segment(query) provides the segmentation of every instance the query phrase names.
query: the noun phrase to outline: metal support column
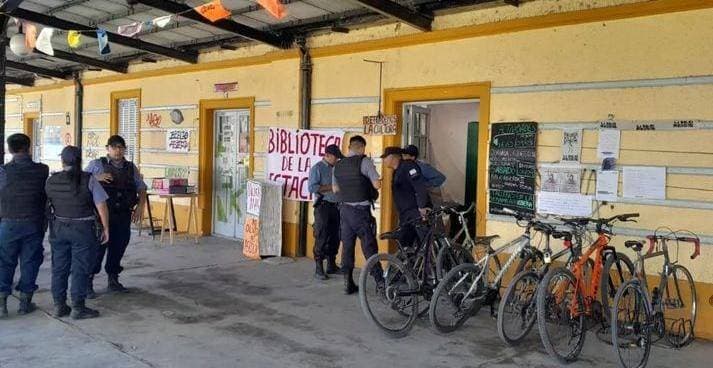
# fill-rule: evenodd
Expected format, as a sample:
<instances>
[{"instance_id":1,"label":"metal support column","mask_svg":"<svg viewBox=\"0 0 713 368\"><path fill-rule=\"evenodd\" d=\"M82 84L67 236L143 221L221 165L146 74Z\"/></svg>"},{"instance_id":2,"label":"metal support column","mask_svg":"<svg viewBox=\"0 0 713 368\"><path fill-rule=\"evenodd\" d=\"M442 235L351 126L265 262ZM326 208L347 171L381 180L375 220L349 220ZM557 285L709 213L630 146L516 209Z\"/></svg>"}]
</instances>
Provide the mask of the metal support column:
<instances>
[{"instance_id":1,"label":"metal support column","mask_svg":"<svg viewBox=\"0 0 713 368\"><path fill-rule=\"evenodd\" d=\"M300 129L310 129L311 123L312 65L311 57L304 37L301 37L296 40L300 51L300 76L299 80L300 88ZM299 209L299 245L297 251L297 256L305 256L307 247L308 215L308 202L301 202Z\"/></svg>"},{"instance_id":2,"label":"metal support column","mask_svg":"<svg viewBox=\"0 0 713 368\"><path fill-rule=\"evenodd\" d=\"M81 80L81 76L78 71L74 76L74 81L75 93L74 97L75 101L75 124L74 129L75 145L82 151L82 141L83 119L83 101L84 93L83 84Z\"/></svg>"},{"instance_id":3,"label":"metal support column","mask_svg":"<svg viewBox=\"0 0 713 368\"><path fill-rule=\"evenodd\" d=\"M1 102L0 111L0 157L4 164L5 150L5 143L4 145L5 137L6 115L6 70L7 28L9 17L5 15L0 15L0 104Z\"/></svg>"}]
</instances>

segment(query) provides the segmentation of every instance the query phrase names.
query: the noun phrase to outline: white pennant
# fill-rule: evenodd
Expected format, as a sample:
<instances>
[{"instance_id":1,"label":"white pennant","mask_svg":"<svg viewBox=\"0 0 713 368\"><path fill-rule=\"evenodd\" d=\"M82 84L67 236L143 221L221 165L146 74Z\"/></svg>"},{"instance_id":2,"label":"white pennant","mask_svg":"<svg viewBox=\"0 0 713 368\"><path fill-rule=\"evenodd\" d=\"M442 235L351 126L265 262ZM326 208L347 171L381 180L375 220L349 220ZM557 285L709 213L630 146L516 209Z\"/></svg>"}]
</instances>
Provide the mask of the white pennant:
<instances>
[{"instance_id":1,"label":"white pennant","mask_svg":"<svg viewBox=\"0 0 713 368\"><path fill-rule=\"evenodd\" d=\"M52 44L52 38L55 28L45 27L41 31L36 41L35 48L40 51L48 55L54 56L54 52Z\"/></svg>"},{"instance_id":2,"label":"white pennant","mask_svg":"<svg viewBox=\"0 0 713 368\"><path fill-rule=\"evenodd\" d=\"M160 28L163 28L167 26L171 20L173 16L174 15L168 15L153 19L152 23L156 26Z\"/></svg>"}]
</instances>

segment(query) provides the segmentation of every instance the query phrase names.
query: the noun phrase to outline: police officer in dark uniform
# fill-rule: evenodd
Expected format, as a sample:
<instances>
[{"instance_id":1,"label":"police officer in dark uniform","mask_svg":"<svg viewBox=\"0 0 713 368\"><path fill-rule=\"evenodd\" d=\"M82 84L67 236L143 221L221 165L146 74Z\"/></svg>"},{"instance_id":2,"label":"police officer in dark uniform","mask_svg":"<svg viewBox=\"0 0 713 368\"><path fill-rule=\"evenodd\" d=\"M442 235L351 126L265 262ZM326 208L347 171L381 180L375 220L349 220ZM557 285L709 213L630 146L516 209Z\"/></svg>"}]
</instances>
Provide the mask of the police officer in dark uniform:
<instances>
[{"instance_id":1,"label":"police officer in dark uniform","mask_svg":"<svg viewBox=\"0 0 713 368\"><path fill-rule=\"evenodd\" d=\"M96 179L89 173L81 171L81 151L76 146L67 146L61 152L63 171L54 174L47 180L46 189L51 214L50 221L50 241L52 248L52 291L55 307L55 317L65 317L71 313L73 319L97 318L100 312L86 307L85 300L87 296L89 275L94 264L99 244L105 244L109 239L109 216L106 202L108 196ZM72 278L70 291L73 309L66 304L69 274ZM102 231L98 232L97 221L97 212L101 221Z\"/></svg>"},{"instance_id":2,"label":"police officer in dark uniform","mask_svg":"<svg viewBox=\"0 0 713 368\"><path fill-rule=\"evenodd\" d=\"M108 244L100 245L89 284L89 299L95 298L93 283L94 275L100 273L105 254L106 258L105 268L108 278L108 290L112 292L129 292L119 281L119 275L122 271L121 262L130 240L131 230L131 223L140 221L146 198L146 186L141 177L138 169L132 162L125 160L126 145L125 141L120 135L113 135L107 140L107 156L91 161L86 170L95 176L109 196L107 203L110 214L109 222L110 238Z\"/></svg>"},{"instance_id":3,"label":"police officer in dark uniform","mask_svg":"<svg viewBox=\"0 0 713 368\"><path fill-rule=\"evenodd\" d=\"M29 154L30 138L23 134L12 134L7 140L9 151L13 156L12 160L7 164L0 166L0 318L8 317L7 299L10 294L14 275L19 259L20 267L20 278L16 288L19 292L20 302L18 313L22 315L33 312L36 308L32 301L33 294L37 289L36 281L39 269L43 261L43 242L45 230L45 214L46 198L44 186L49 174L49 166L33 162Z\"/></svg>"},{"instance_id":4,"label":"police officer in dark uniform","mask_svg":"<svg viewBox=\"0 0 713 368\"><path fill-rule=\"evenodd\" d=\"M392 191L394 203L399 215L399 222L401 226L400 241L402 245L408 247L412 246L418 235L419 239L423 234L418 233L417 228L412 222L425 217L432 207L428 192L428 184L421 172L420 168L414 160L402 160L403 149L397 147L387 147L381 157L384 161L385 166L394 170L392 186Z\"/></svg>"},{"instance_id":5,"label":"police officer in dark uniform","mask_svg":"<svg viewBox=\"0 0 713 368\"><path fill-rule=\"evenodd\" d=\"M365 155L366 141L362 136L355 136L350 139L349 152L346 158L339 161L334 167L333 189L340 204L340 232L342 243L342 269L344 273L345 287L345 294L353 294L359 290L353 279L353 274L356 237L360 239L363 256L367 259L378 251L378 247L376 239L376 222L371 212L373 202L378 198L378 191L381 187L381 181L373 161ZM373 276L378 279L382 276L375 267Z\"/></svg>"},{"instance_id":6,"label":"police officer in dark uniform","mask_svg":"<svg viewBox=\"0 0 713 368\"><path fill-rule=\"evenodd\" d=\"M328 280L327 274L338 274L341 270L337 266L336 261L340 240L340 215L336 196L333 192L332 184L333 170L334 166L343 156L339 147L335 145L330 145L325 148L324 158L311 167L308 181L310 193L315 197L314 210L314 222L313 226L315 242L313 250L314 258L316 263L315 278L322 280ZM327 259L327 268L325 273L323 262Z\"/></svg>"}]
</instances>

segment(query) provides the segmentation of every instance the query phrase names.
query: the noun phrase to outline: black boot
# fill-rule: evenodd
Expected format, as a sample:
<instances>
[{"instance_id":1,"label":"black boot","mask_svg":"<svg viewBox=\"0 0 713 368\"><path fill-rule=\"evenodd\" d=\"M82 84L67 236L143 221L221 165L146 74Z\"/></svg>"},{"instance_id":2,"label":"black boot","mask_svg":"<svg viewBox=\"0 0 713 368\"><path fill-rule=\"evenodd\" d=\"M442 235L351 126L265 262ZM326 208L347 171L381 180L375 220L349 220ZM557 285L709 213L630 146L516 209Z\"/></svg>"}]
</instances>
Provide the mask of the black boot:
<instances>
[{"instance_id":1,"label":"black boot","mask_svg":"<svg viewBox=\"0 0 713 368\"><path fill-rule=\"evenodd\" d=\"M128 293L130 291L122 285L118 280L118 274L108 274L108 290L112 292Z\"/></svg>"},{"instance_id":2,"label":"black boot","mask_svg":"<svg viewBox=\"0 0 713 368\"><path fill-rule=\"evenodd\" d=\"M8 295L2 294L0 294L0 319L3 319L8 317L7 301Z\"/></svg>"},{"instance_id":3,"label":"black boot","mask_svg":"<svg viewBox=\"0 0 713 368\"><path fill-rule=\"evenodd\" d=\"M358 288L353 279L353 272L352 274L353 269L345 269L344 272L344 285L345 287L344 292L346 295L350 295L355 293L358 292Z\"/></svg>"},{"instance_id":4,"label":"black boot","mask_svg":"<svg viewBox=\"0 0 713 368\"><path fill-rule=\"evenodd\" d=\"M334 256L329 256L327 262L327 266L326 273L329 274L343 274L343 270L339 267L337 266L336 261L336 257Z\"/></svg>"},{"instance_id":5,"label":"black boot","mask_svg":"<svg viewBox=\"0 0 713 368\"><path fill-rule=\"evenodd\" d=\"M325 273L323 267L323 261L321 260L317 260L315 261L316 265L315 273L314 277L319 280L328 280L328 276Z\"/></svg>"},{"instance_id":6,"label":"black boot","mask_svg":"<svg viewBox=\"0 0 713 368\"><path fill-rule=\"evenodd\" d=\"M54 303L54 316L58 318L69 316L72 310L66 303L66 299L61 301L55 300Z\"/></svg>"},{"instance_id":7,"label":"black boot","mask_svg":"<svg viewBox=\"0 0 713 368\"><path fill-rule=\"evenodd\" d=\"M32 301L33 293L23 293L21 292L19 296L20 303L19 304L18 314L23 315L28 314L33 312L37 309L36 306Z\"/></svg>"},{"instance_id":8,"label":"black boot","mask_svg":"<svg viewBox=\"0 0 713 368\"><path fill-rule=\"evenodd\" d=\"M96 297L96 293L93 286L94 275L90 275L89 278L87 292L87 299L95 299Z\"/></svg>"},{"instance_id":9,"label":"black boot","mask_svg":"<svg viewBox=\"0 0 713 368\"><path fill-rule=\"evenodd\" d=\"M71 312L71 318L77 320L95 318L99 317L99 311L89 308L85 306L85 300L75 301L73 304L73 308Z\"/></svg>"}]
</instances>

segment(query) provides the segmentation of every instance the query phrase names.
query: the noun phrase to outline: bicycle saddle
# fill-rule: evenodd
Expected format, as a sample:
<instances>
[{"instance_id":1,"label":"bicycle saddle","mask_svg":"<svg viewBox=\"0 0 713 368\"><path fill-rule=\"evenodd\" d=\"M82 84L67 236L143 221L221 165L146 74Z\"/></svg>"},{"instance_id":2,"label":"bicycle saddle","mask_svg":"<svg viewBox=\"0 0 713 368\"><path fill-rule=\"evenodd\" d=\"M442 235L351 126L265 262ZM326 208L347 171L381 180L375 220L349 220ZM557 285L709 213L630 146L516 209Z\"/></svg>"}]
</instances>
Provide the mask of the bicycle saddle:
<instances>
[{"instance_id":1,"label":"bicycle saddle","mask_svg":"<svg viewBox=\"0 0 713 368\"><path fill-rule=\"evenodd\" d=\"M394 230L396 231L387 232L380 234L379 238L382 240L394 240L399 239L399 232L398 230Z\"/></svg>"},{"instance_id":2,"label":"bicycle saddle","mask_svg":"<svg viewBox=\"0 0 713 368\"><path fill-rule=\"evenodd\" d=\"M479 236L475 238L475 244L483 244L488 245L495 239L499 238L501 236L497 235L492 235L488 236Z\"/></svg>"},{"instance_id":3,"label":"bicycle saddle","mask_svg":"<svg viewBox=\"0 0 713 368\"><path fill-rule=\"evenodd\" d=\"M627 248L631 248L635 251L640 251L643 247L644 246L643 242L632 240L630 241L625 241L625 245Z\"/></svg>"}]
</instances>

